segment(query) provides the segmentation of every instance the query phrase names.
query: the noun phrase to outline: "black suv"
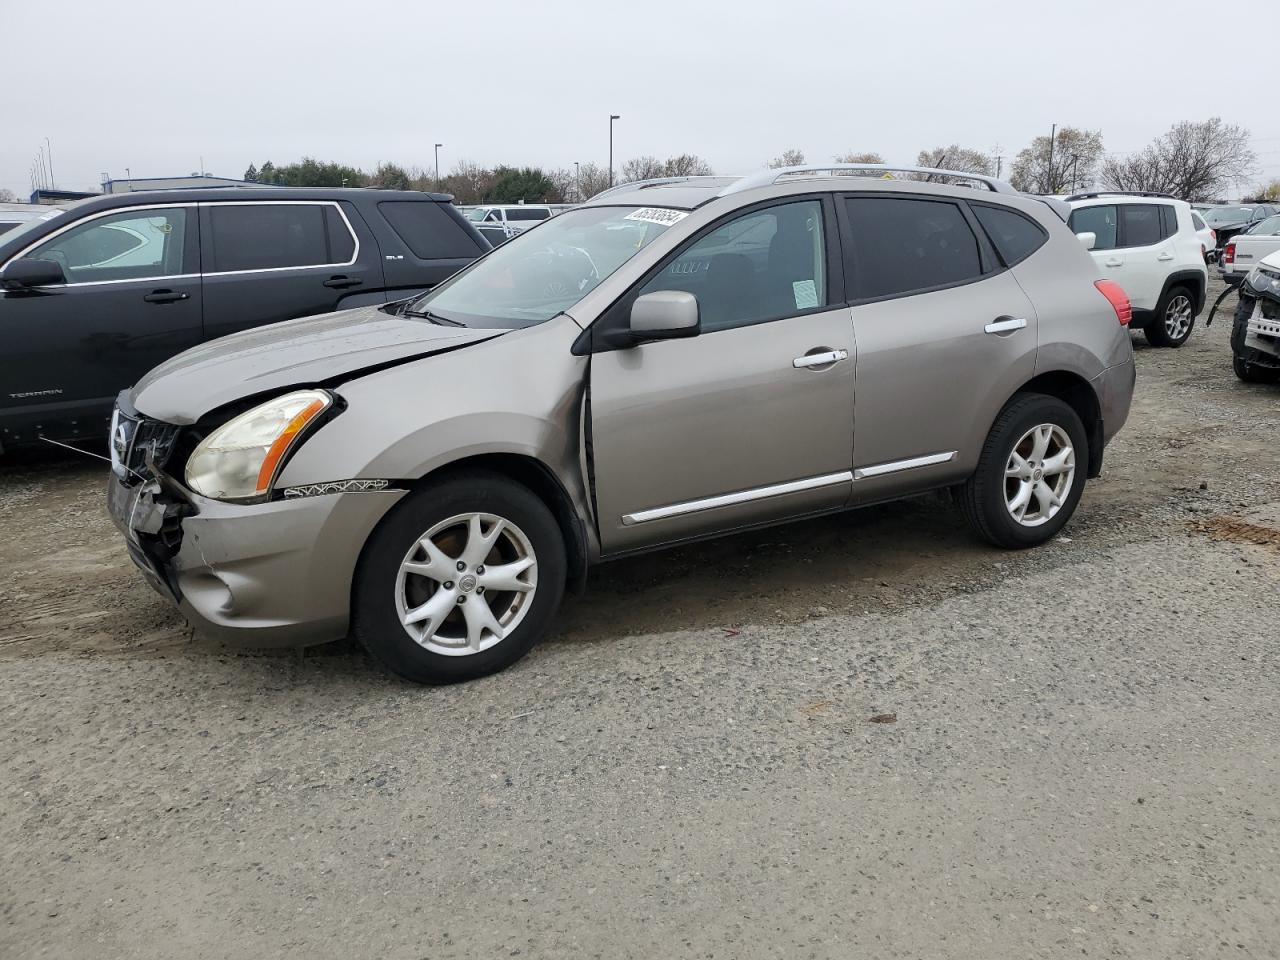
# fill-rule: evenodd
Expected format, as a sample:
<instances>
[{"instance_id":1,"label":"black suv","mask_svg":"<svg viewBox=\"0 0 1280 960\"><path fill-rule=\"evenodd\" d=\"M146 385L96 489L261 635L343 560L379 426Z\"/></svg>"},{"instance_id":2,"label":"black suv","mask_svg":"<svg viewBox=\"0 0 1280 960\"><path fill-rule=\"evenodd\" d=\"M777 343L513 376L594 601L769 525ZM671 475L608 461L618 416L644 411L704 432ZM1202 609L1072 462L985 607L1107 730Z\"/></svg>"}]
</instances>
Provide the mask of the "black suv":
<instances>
[{"instance_id":1,"label":"black suv","mask_svg":"<svg viewBox=\"0 0 1280 960\"><path fill-rule=\"evenodd\" d=\"M491 248L445 195L402 191L288 188L218 188L129 193L90 198L0 235L0 448L47 438L103 437L115 395L162 361L201 342L262 324L411 297L433 286Z\"/></svg>"}]
</instances>

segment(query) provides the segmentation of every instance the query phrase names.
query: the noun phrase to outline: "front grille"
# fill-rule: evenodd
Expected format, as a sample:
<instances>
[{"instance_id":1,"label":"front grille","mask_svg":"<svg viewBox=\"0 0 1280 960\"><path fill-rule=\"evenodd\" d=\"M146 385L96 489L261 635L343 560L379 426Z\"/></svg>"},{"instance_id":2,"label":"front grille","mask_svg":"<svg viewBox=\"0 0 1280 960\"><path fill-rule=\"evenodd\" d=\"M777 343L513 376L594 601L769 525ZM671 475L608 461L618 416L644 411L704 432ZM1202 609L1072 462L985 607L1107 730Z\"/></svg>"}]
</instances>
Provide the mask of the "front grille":
<instances>
[{"instance_id":1,"label":"front grille","mask_svg":"<svg viewBox=\"0 0 1280 960\"><path fill-rule=\"evenodd\" d=\"M110 441L113 472L125 483L132 485L148 474L147 461L149 456L157 467L164 468L173 452L180 430L178 426L139 416L131 416L118 409L113 417Z\"/></svg>"}]
</instances>

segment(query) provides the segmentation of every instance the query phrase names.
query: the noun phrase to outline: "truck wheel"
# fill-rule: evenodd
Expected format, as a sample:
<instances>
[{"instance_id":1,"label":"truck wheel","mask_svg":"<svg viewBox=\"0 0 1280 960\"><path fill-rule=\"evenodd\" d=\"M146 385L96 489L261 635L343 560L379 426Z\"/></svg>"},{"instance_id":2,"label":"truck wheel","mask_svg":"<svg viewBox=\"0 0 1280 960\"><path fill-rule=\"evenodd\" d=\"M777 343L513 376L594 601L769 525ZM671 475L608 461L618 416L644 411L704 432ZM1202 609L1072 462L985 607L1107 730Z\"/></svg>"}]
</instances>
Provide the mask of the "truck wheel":
<instances>
[{"instance_id":1,"label":"truck wheel","mask_svg":"<svg viewBox=\"0 0 1280 960\"><path fill-rule=\"evenodd\" d=\"M1237 355L1232 355L1233 369L1237 377L1243 382L1269 384L1280 383L1280 369L1262 367L1247 361Z\"/></svg>"},{"instance_id":2,"label":"truck wheel","mask_svg":"<svg viewBox=\"0 0 1280 960\"><path fill-rule=\"evenodd\" d=\"M1167 291L1157 307L1154 317L1143 330L1150 345L1158 347L1180 347L1189 337L1195 324L1195 303L1193 291L1184 286L1174 286Z\"/></svg>"},{"instance_id":3,"label":"truck wheel","mask_svg":"<svg viewBox=\"0 0 1280 960\"><path fill-rule=\"evenodd\" d=\"M526 654L546 630L562 599L567 567L565 546L559 527L547 506L533 492L497 473L479 470L453 474L402 499L375 530L364 549L353 587L352 634L376 658L400 676L418 683L441 684L473 679L505 668Z\"/></svg>"},{"instance_id":4,"label":"truck wheel","mask_svg":"<svg viewBox=\"0 0 1280 960\"><path fill-rule=\"evenodd\" d=\"M1056 535L1072 516L1081 495L1089 465L1088 443L1084 427L1074 410L1062 400L1048 395L1028 393L1014 396L997 418L984 445L977 468L962 489L960 501L968 523L977 535L995 545L1010 548L1024 548L1041 544Z\"/></svg>"}]
</instances>

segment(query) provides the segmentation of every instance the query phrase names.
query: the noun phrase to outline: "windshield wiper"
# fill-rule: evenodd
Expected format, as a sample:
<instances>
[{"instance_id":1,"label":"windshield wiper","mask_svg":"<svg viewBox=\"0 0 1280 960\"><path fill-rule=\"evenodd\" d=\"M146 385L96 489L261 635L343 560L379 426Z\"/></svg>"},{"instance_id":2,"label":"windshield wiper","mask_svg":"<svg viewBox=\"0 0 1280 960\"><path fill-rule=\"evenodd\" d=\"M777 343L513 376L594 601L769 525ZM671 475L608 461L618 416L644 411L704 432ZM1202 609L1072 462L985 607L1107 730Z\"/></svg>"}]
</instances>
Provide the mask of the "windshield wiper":
<instances>
[{"instance_id":1,"label":"windshield wiper","mask_svg":"<svg viewBox=\"0 0 1280 960\"><path fill-rule=\"evenodd\" d=\"M414 310L407 306L401 312L402 316L421 318L440 325L447 325L461 327L466 326L459 322L425 310Z\"/></svg>"}]
</instances>

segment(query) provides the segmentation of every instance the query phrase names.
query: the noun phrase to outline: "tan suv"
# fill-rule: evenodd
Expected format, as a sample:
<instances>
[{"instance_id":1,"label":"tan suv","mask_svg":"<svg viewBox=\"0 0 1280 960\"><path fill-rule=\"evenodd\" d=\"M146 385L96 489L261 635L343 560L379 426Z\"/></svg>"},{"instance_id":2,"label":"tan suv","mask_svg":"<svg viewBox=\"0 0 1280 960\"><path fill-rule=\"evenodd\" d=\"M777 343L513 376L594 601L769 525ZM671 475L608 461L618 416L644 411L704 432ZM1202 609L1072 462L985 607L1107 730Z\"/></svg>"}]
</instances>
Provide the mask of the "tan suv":
<instances>
[{"instance_id":1,"label":"tan suv","mask_svg":"<svg viewBox=\"0 0 1280 960\"><path fill-rule=\"evenodd\" d=\"M554 615L566 584L594 563L654 548L949 487L978 534L1003 547L1027 547L1050 539L1071 517L1087 478L1100 472L1104 446L1127 419L1134 379L1126 297L1097 270L1055 203L1019 195L1001 181L944 171L858 167L773 170L747 178L696 178L627 184L536 226L416 300L277 324L198 347L161 366L121 397L113 427L109 506L144 574L204 632L250 645L318 643L353 634L396 673L423 682L454 682L503 668L528 651Z\"/></svg>"}]
</instances>

